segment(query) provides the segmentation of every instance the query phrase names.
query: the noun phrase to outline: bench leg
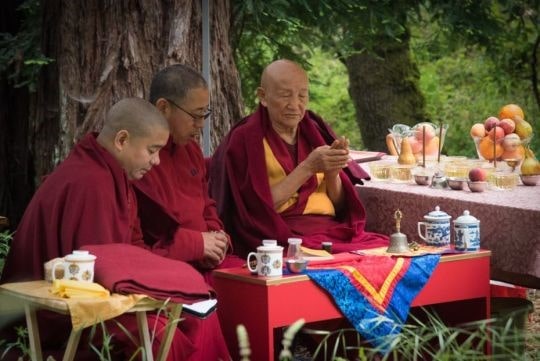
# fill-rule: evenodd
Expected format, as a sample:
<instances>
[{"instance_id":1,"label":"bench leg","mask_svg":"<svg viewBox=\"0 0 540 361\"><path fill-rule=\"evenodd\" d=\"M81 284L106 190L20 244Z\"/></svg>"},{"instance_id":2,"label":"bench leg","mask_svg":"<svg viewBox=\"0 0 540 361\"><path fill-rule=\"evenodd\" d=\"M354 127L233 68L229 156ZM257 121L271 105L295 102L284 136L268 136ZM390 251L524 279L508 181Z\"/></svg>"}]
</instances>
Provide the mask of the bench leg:
<instances>
[{"instance_id":1,"label":"bench leg","mask_svg":"<svg viewBox=\"0 0 540 361\"><path fill-rule=\"evenodd\" d=\"M70 334L69 338L63 358L63 361L73 361L78 347L79 341L83 330L82 328L78 330L72 330Z\"/></svg>"},{"instance_id":2,"label":"bench leg","mask_svg":"<svg viewBox=\"0 0 540 361\"><path fill-rule=\"evenodd\" d=\"M36 310L28 304L25 304L25 314L29 337L30 355L32 361L42 361L42 354L40 340L38 325L37 323Z\"/></svg>"}]
</instances>

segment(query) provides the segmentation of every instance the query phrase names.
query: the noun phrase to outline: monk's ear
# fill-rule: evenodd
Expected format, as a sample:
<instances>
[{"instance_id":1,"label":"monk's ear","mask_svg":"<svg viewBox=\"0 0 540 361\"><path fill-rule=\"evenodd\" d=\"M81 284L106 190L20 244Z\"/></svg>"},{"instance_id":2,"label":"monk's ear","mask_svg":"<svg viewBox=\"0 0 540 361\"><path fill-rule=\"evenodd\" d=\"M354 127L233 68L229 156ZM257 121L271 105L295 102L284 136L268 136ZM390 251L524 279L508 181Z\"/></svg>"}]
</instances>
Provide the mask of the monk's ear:
<instances>
[{"instance_id":1,"label":"monk's ear","mask_svg":"<svg viewBox=\"0 0 540 361\"><path fill-rule=\"evenodd\" d=\"M262 105L266 107L267 105L266 96L266 92L264 88L262 87L258 87L256 93L259 100Z\"/></svg>"},{"instance_id":2,"label":"monk's ear","mask_svg":"<svg viewBox=\"0 0 540 361\"><path fill-rule=\"evenodd\" d=\"M128 131L124 129L122 129L116 133L114 140L114 148L118 151L122 151L123 149L129 141L129 139L130 135Z\"/></svg>"},{"instance_id":3,"label":"monk's ear","mask_svg":"<svg viewBox=\"0 0 540 361\"><path fill-rule=\"evenodd\" d=\"M169 102L164 98L159 98L155 103L156 108L158 109L165 118L168 118L171 111L171 106Z\"/></svg>"}]
</instances>

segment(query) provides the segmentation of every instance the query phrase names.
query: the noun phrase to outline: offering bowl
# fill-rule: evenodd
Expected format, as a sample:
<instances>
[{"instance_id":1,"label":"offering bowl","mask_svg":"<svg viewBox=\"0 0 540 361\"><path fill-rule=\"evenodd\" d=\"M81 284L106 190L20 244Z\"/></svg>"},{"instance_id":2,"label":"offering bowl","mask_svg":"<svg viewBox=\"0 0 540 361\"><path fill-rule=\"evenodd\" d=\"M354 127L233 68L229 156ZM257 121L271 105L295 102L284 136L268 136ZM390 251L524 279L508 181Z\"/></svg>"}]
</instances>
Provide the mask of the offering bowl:
<instances>
[{"instance_id":1,"label":"offering bowl","mask_svg":"<svg viewBox=\"0 0 540 361\"><path fill-rule=\"evenodd\" d=\"M447 177L448 185L449 187L454 190L462 190L464 186L464 184L467 180L465 178L453 177L449 177L448 179Z\"/></svg>"},{"instance_id":2,"label":"offering bowl","mask_svg":"<svg viewBox=\"0 0 540 361\"><path fill-rule=\"evenodd\" d=\"M289 272L294 273L301 273L305 271L307 267L308 261L309 260L299 259L288 259L286 262L286 267Z\"/></svg>"},{"instance_id":3,"label":"offering bowl","mask_svg":"<svg viewBox=\"0 0 540 361\"><path fill-rule=\"evenodd\" d=\"M468 185L471 192L482 192L486 190L487 186L488 183L485 181L468 181Z\"/></svg>"},{"instance_id":4,"label":"offering bowl","mask_svg":"<svg viewBox=\"0 0 540 361\"><path fill-rule=\"evenodd\" d=\"M537 185L540 181L540 174L536 174L538 175L520 175L522 183L525 185L529 186L533 186Z\"/></svg>"}]
</instances>

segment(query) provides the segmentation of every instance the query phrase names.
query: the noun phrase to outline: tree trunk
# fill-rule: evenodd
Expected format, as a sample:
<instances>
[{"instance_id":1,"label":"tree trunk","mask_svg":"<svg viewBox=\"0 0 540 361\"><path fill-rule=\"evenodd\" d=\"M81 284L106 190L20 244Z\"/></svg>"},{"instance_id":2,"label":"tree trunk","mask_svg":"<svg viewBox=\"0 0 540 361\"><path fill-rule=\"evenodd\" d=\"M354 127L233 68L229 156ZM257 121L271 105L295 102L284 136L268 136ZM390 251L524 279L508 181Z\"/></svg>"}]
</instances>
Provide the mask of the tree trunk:
<instances>
[{"instance_id":1,"label":"tree trunk","mask_svg":"<svg viewBox=\"0 0 540 361\"><path fill-rule=\"evenodd\" d=\"M112 104L125 97L147 97L152 75L162 68L173 63L185 63L201 71L202 51L201 0L138 0L98 1L44 0L43 15L43 52L47 56L56 60L46 68L40 80L34 103L29 104L30 111L28 137L32 153L30 157L31 167L28 171L35 175L33 185L37 185L42 177L52 171L57 164L66 157L76 141L89 131L97 131L102 127L104 116ZM211 16L211 105L213 109L212 144L216 145L233 121L240 118L242 106L238 74L229 45L229 27L230 9L228 1L208 2L212 3ZM17 199L13 202L23 203L24 199Z\"/></svg>"},{"instance_id":2,"label":"tree trunk","mask_svg":"<svg viewBox=\"0 0 540 361\"><path fill-rule=\"evenodd\" d=\"M360 51L346 58L345 63L348 71L350 84L349 91L355 107L357 120L365 147L370 150L387 151L385 136L394 123L399 123L411 125L426 120L423 96L418 88L419 72L409 53L409 34L405 33L402 37L400 42L382 35L371 52ZM362 49L362 44L356 44L356 49Z\"/></svg>"}]
</instances>

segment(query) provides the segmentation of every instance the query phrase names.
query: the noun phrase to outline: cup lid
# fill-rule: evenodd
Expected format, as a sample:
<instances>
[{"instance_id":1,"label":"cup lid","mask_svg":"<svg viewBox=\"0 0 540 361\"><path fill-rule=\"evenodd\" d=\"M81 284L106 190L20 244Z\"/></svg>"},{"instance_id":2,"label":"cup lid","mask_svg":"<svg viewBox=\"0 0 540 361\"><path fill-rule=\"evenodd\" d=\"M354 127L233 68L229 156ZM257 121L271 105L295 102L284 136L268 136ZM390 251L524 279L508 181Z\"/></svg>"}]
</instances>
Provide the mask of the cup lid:
<instances>
[{"instance_id":1,"label":"cup lid","mask_svg":"<svg viewBox=\"0 0 540 361\"><path fill-rule=\"evenodd\" d=\"M272 253L281 252L283 251L283 247L282 246L270 245L264 245L257 247L257 252L265 252Z\"/></svg>"},{"instance_id":2,"label":"cup lid","mask_svg":"<svg viewBox=\"0 0 540 361\"><path fill-rule=\"evenodd\" d=\"M302 243L302 239L298 238L288 238L288 244L300 244Z\"/></svg>"},{"instance_id":3,"label":"cup lid","mask_svg":"<svg viewBox=\"0 0 540 361\"><path fill-rule=\"evenodd\" d=\"M429 212L424 218L428 220L446 220L451 218L451 216L446 213L447 212L441 211L439 206L436 206L434 211Z\"/></svg>"},{"instance_id":4,"label":"cup lid","mask_svg":"<svg viewBox=\"0 0 540 361\"><path fill-rule=\"evenodd\" d=\"M467 210L466 209L463 213L463 215L459 216L454 222L454 223L459 224L478 224L480 221L476 218L473 216L469 214L471 213Z\"/></svg>"},{"instance_id":5,"label":"cup lid","mask_svg":"<svg viewBox=\"0 0 540 361\"><path fill-rule=\"evenodd\" d=\"M92 261L96 259L96 256L89 253L89 251L79 250L75 250L70 254L65 256L65 260L68 261Z\"/></svg>"}]
</instances>

